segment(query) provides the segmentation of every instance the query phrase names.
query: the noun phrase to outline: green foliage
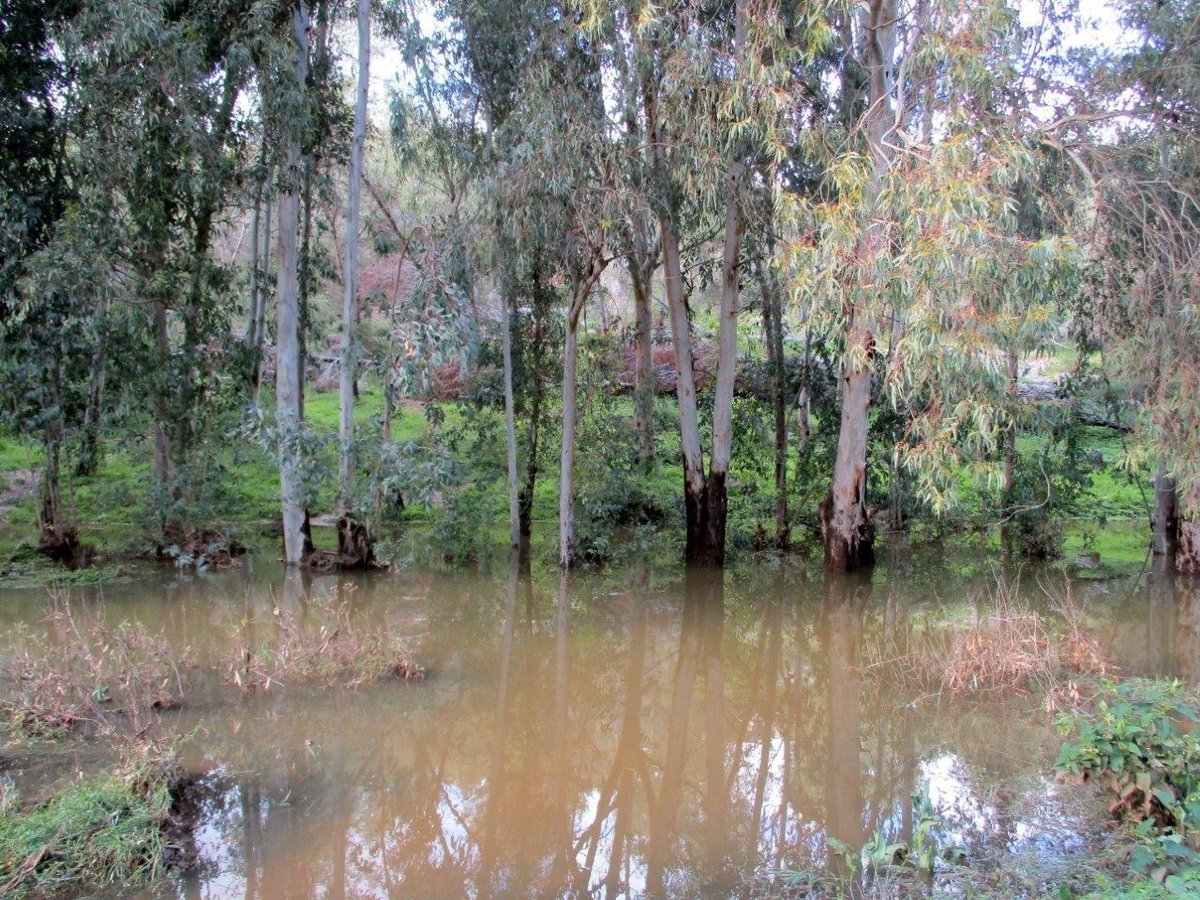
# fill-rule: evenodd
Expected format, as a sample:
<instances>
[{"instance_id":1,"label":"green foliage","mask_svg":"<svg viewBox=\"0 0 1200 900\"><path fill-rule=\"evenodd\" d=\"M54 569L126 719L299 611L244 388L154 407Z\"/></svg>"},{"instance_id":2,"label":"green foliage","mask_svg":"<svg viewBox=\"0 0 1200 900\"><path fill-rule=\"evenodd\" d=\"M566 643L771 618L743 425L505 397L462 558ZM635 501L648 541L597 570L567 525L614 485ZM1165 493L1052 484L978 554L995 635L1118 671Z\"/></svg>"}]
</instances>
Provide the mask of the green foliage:
<instances>
[{"instance_id":1,"label":"green foliage","mask_svg":"<svg viewBox=\"0 0 1200 900\"><path fill-rule=\"evenodd\" d=\"M1164 876L1161 881L1152 878L1142 879L1131 882L1117 881L1103 876L1097 878L1095 889L1084 895L1084 900L1170 900L1200 896L1200 868L1184 867L1175 872Z\"/></svg>"},{"instance_id":2,"label":"green foliage","mask_svg":"<svg viewBox=\"0 0 1200 900\"><path fill-rule=\"evenodd\" d=\"M503 428L499 425L502 413L493 407L464 404L459 407L460 416L439 420L432 440L452 457L442 463L446 487L442 494L442 509L435 517L432 536L446 563L476 564L487 558L494 547L494 526L505 521L506 503L506 463Z\"/></svg>"},{"instance_id":3,"label":"green foliage","mask_svg":"<svg viewBox=\"0 0 1200 900\"><path fill-rule=\"evenodd\" d=\"M1200 740L1192 729L1200 720L1193 698L1181 683L1133 680L1119 683L1104 682L1095 712L1076 711L1062 715L1057 722L1060 732L1075 739L1062 745L1055 765L1060 772L1099 782L1111 796L1110 810L1133 821L1131 833L1136 840L1130 859L1130 870L1137 875L1154 875L1159 882L1168 874L1200 862L1195 846L1200 835Z\"/></svg>"},{"instance_id":4,"label":"green foliage","mask_svg":"<svg viewBox=\"0 0 1200 900\"><path fill-rule=\"evenodd\" d=\"M1027 456L1017 455L1013 490L1008 499L1012 509L1012 522L1021 555L1027 558L1054 559L1062 555L1064 519L1080 512L1090 498L1095 461L1087 451L1079 428L1071 423L1051 430L1040 446Z\"/></svg>"}]
</instances>

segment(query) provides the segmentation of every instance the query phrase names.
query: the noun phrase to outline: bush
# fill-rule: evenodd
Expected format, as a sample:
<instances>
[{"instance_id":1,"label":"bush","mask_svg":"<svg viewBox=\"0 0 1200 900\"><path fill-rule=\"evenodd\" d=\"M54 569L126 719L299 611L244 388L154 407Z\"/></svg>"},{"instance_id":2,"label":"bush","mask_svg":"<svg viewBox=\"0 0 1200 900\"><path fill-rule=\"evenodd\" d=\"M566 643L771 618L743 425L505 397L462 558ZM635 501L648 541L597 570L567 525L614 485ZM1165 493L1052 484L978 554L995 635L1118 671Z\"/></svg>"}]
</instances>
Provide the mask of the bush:
<instances>
[{"instance_id":1,"label":"bush","mask_svg":"<svg viewBox=\"0 0 1200 900\"><path fill-rule=\"evenodd\" d=\"M15 729L37 733L51 732L82 724L110 734L124 727L134 733L141 731L155 710L175 706L182 702L183 690L180 669L187 663L162 637L149 633L139 624L122 623L111 629L97 617L78 615L68 600L59 600L48 619L49 627L60 636L56 639L18 629L17 648L0 671L0 713Z\"/></svg>"},{"instance_id":2,"label":"bush","mask_svg":"<svg viewBox=\"0 0 1200 900\"><path fill-rule=\"evenodd\" d=\"M1157 882L1200 863L1196 850L1200 841L1200 741L1192 730L1200 720L1192 699L1179 682L1133 680L1121 683L1104 682L1094 711L1075 710L1059 717L1057 725L1064 735L1075 734L1075 741L1063 743L1055 767L1062 775L1099 783L1110 797L1108 808L1112 815L1135 823L1130 833L1136 839L1129 861L1133 874L1150 874Z\"/></svg>"},{"instance_id":3,"label":"bush","mask_svg":"<svg viewBox=\"0 0 1200 900\"><path fill-rule=\"evenodd\" d=\"M407 681L424 679L426 672L409 654L406 637L386 627L367 629L356 627L346 605L317 602L313 608L312 619L303 626L276 616L272 628L259 630L266 637L248 641L249 632L242 630L224 661L229 680L244 690L269 689L289 682L338 684L351 689L387 678L397 678Z\"/></svg>"}]
</instances>

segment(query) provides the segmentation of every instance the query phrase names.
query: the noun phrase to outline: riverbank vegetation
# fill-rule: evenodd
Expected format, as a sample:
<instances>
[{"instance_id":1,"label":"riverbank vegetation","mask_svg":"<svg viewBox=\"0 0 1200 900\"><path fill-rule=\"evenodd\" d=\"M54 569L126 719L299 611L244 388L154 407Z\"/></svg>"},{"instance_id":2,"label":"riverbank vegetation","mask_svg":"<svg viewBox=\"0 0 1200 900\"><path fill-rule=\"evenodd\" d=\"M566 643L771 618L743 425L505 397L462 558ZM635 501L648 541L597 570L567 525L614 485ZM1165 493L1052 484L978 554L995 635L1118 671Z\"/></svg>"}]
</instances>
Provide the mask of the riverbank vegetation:
<instances>
[{"instance_id":1,"label":"riverbank vegetation","mask_svg":"<svg viewBox=\"0 0 1200 900\"><path fill-rule=\"evenodd\" d=\"M971 621L917 616L839 673L958 700L1030 692L1074 734L1060 766L1117 788L1117 811L1132 817L1131 872L1167 892L1194 886L1195 750L1183 688L1125 682L1069 594L1032 607L1002 581L1030 560L1048 577L1143 573L1158 600L1200 570L1200 346L1194 296L1200 276L1200 0L1112 0L1100 14L1070 0L820 0L355 0L0 0L0 585L63 589L131 580L144 560L200 576L246 564L247 548L279 551L285 592L322 573L381 568L490 569L511 550L516 573L561 569L560 606L572 571L648 560L716 570L739 564L821 562L833 580L905 548L969 547L976 574L1004 570L997 593ZM295 620L249 616L227 624L223 653L198 663L141 626L58 603L46 620L16 630L0 664L0 714L14 735L140 736L198 680L247 695L295 685L341 690L425 676L403 628L364 627L347 598L325 598ZM46 798L0 802L0 893L90 872L102 881L157 874L167 780L124 775L77 782ZM907 878L932 871L938 823L932 810L901 847L880 834L842 855Z\"/></svg>"},{"instance_id":2,"label":"riverbank vegetation","mask_svg":"<svg viewBox=\"0 0 1200 900\"><path fill-rule=\"evenodd\" d=\"M557 532L539 551L565 565L602 563L653 538L694 564L814 540L834 570L870 564L877 532L995 528L1014 554L1060 556L1073 518L1156 521L1156 549L1183 571L1191 567L1192 348L1186 297L1192 277L1193 59L1189 2L1117 5L1099 25L1054 2L1019 9L1000 0L967 14L951 3L795 6L751 2L696 6L364 2L355 7L229 3L210 9L135 0L116 9L84 3L6 5L4 199L2 502L10 526L50 557L80 563L86 538L118 525L157 556L195 561L227 529L274 522L288 563L363 566L396 526L425 518L449 561L472 561L499 543L530 547L536 520ZM389 87L370 79L371 38L388 48ZM1099 27L1125 36L1108 49L1082 52L1077 41ZM312 525L329 524L331 548L315 544Z\"/></svg>"},{"instance_id":3,"label":"riverbank vegetation","mask_svg":"<svg viewBox=\"0 0 1200 900\"><path fill-rule=\"evenodd\" d=\"M170 843L185 835L177 805L182 791L181 776L167 753L132 750L107 773L63 780L45 797L27 800L8 788L0 799L0 893L13 897L36 896L45 891L124 888L151 883L166 873L172 860L181 858L181 848Z\"/></svg>"}]
</instances>

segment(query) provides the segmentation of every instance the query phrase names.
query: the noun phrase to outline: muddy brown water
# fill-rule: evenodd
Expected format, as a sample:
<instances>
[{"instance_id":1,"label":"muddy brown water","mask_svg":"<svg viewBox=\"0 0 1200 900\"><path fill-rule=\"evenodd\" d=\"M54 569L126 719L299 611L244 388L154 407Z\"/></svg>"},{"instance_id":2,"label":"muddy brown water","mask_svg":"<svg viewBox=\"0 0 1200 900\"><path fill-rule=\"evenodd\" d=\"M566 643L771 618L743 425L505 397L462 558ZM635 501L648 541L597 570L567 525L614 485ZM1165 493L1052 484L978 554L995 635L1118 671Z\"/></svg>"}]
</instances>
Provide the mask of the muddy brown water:
<instances>
[{"instance_id":1,"label":"muddy brown water","mask_svg":"<svg viewBox=\"0 0 1200 900\"><path fill-rule=\"evenodd\" d=\"M986 615L996 576L981 567L901 553L882 563L871 578L827 578L815 567L742 564L723 578L639 569L560 579L556 573L394 573L288 578L268 559L200 578L155 569L124 584L73 592L72 598L113 622L136 620L190 653L199 666L218 666L249 628L306 627L340 604L357 629L383 628L407 636L412 652L430 671L424 683L387 681L354 690L287 685L247 695L209 676L182 709L162 714L160 733L183 736L184 762L205 787L196 835L197 867L152 896L273 898L348 897L734 896L779 870L825 869L838 841L858 849L875 833L904 842L914 827L913 791L924 790L948 821L944 839L983 853L1025 854L1066 867L1086 837L1069 789L1056 785L1049 768L1057 747L1050 716L1029 698L994 698L982 703L945 702L864 671L864 661L887 642L898 647L926 620ZM1091 627L1127 673L1198 675L1200 596L1140 577L1073 583L1026 569L1022 589L1035 605L1052 579L1088 610ZM36 628L50 603L44 591L0 591L0 634L22 621Z\"/></svg>"}]
</instances>

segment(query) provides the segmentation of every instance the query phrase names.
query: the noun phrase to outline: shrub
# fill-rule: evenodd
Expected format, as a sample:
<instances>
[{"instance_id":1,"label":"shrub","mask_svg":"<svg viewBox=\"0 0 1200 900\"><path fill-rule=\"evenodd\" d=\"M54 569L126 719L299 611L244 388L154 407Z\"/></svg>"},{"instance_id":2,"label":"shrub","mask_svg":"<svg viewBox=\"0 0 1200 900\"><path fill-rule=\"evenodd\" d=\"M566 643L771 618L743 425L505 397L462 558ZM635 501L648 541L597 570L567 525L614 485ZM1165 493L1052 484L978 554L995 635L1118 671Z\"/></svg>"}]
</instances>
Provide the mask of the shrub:
<instances>
[{"instance_id":1,"label":"shrub","mask_svg":"<svg viewBox=\"0 0 1200 900\"><path fill-rule=\"evenodd\" d=\"M79 615L67 598L57 599L47 620L51 635L34 634L19 625L15 650L0 672L0 714L19 730L46 733L83 723L109 734L126 725L133 733L141 730L154 710L176 706L182 701L183 691L180 671L187 663L163 637L149 633L142 625L125 622L109 628L98 616Z\"/></svg>"},{"instance_id":2,"label":"shrub","mask_svg":"<svg viewBox=\"0 0 1200 900\"><path fill-rule=\"evenodd\" d=\"M1057 723L1061 733L1075 736L1074 742L1063 742L1055 767L1063 776L1099 783L1109 796L1109 813L1135 823L1131 833L1136 840L1129 866L1135 874L1151 873L1160 882L1169 874L1200 862L1196 851L1200 834L1200 741L1192 729L1200 720L1192 699L1180 682L1133 680L1121 683L1103 682L1094 710L1075 710L1060 716Z\"/></svg>"},{"instance_id":3,"label":"shrub","mask_svg":"<svg viewBox=\"0 0 1200 900\"><path fill-rule=\"evenodd\" d=\"M365 631L354 626L345 604L333 606L315 605L314 620L302 626L277 618L268 638L256 643L247 643L245 630L224 662L230 681L246 690L267 689L289 682L327 682L353 688L389 677L407 680L422 680L426 673L409 655L406 640L383 627Z\"/></svg>"}]
</instances>

